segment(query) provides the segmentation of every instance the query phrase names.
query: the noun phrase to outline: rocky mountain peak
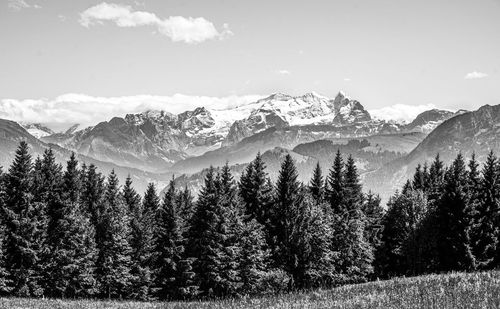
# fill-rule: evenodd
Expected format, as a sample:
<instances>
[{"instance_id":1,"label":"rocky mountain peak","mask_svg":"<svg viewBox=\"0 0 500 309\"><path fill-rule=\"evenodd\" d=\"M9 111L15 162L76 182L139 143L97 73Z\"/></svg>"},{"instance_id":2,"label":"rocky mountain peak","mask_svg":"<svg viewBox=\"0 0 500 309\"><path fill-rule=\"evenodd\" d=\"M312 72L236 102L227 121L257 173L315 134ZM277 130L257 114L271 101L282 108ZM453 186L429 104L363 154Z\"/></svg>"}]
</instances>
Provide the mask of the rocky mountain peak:
<instances>
[{"instance_id":1,"label":"rocky mountain peak","mask_svg":"<svg viewBox=\"0 0 500 309\"><path fill-rule=\"evenodd\" d=\"M32 135L36 137L37 138L48 136L55 133L55 132L46 126L40 123L22 123L21 126Z\"/></svg>"},{"instance_id":2,"label":"rocky mountain peak","mask_svg":"<svg viewBox=\"0 0 500 309\"><path fill-rule=\"evenodd\" d=\"M79 124L75 124L73 125L64 132L65 135L70 135L77 131L77 129L78 129L80 125Z\"/></svg>"},{"instance_id":3,"label":"rocky mountain peak","mask_svg":"<svg viewBox=\"0 0 500 309\"><path fill-rule=\"evenodd\" d=\"M270 95L269 96L259 100L258 102L277 101L283 101L288 100L293 98L292 96L277 92L279 93L274 93Z\"/></svg>"},{"instance_id":4,"label":"rocky mountain peak","mask_svg":"<svg viewBox=\"0 0 500 309\"><path fill-rule=\"evenodd\" d=\"M431 131L444 121L455 115L456 114L450 111L435 109L430 109L432 110L425 111L419 114L412 122L407 125L407 129L411 131L420 131L426 133Z\"/></svg>"}]
</instances>

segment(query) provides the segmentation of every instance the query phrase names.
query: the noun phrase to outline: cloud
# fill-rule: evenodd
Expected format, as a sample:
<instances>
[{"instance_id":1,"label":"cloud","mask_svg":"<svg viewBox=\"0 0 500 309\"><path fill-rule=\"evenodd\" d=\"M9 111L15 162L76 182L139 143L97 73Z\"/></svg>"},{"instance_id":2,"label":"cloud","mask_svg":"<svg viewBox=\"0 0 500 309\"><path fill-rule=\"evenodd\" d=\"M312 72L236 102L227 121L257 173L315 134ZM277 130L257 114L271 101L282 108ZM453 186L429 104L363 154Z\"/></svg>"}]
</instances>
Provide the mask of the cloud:
<instances>
[{"instance_id":1,"label":"cloud","mask_svg":"<svg viewBox=\"0 0 500 309\"><path fill-rule=\"evenodd\" d=\"M436 108L435 104L415 105L395 104L395 105L384 107L379 109L369 110L370 115L377 119L385 120L389 121L390 120L410 122L419 114L425 111Z\"/></svg>"},{"instance_id":2,"label":"cloud","mask_svg":"<svg viewBox=\"0 0 500 309\"><path fill-rule=\"evenodd\" d=\"M150 26L155 27L159 33L170 38L173 42L198 43L212 39L223 39L233 34L227 24L223 24L222 31L217 30L213 23L202 17L192 18L193 17L172 16L165 19L161 19L153 13L142 11L133 11L131 6L103 2L80 13L80 24L85 27L88 27L105 22L113 22L119 27L131 27Z\"/></svg>"},{"instance_id":3,"label":"cloud","mask_svg":"<svg viewBox=\"0 0 500 309\"><path fill-rule=\"evenodd\" d=\"M342 79L346 82L350 82L351 80L351 79L346 77L347 78Z\"/></svg>"},{"instance_id":4,"label":"cloud","mask_svg":"<svg viewBox=\"0 0 500 309\"><path fill-rule=\"evenodd\" d=\"M27 9L32 8L37 9L41 8L41 6L36 4L30 4L28 3L24 0L8 0L8 4L7 4L10 9L14 11L19 11L23 9Z\"/></svg>"},{"instance_id":5,"label":"cloud","mask_svg":"<svg viewBox=\"0 0 500 309\"><path fill-rule=\"evenodd\" d=\"M51 124L53 128L65 128L78 122L82 126L94 125L102 121L106 121L116 116L122 117L129 113L139 113L148 110L163 110L173 113L177 113L203 106L212 109L225 109L239 106L256 101L263 97L256 95L217 97L193 96L178 94L171 96L158 96L144 95L117 97L97 97L81 94L70 93L59 96L54 99L28 99L24 100L8 99L0 99L0 118L10 119L15 121L36 123L40 122Z\"/></svg>"},{"instance_id":6,"label":"cloud","mask_svg":"<svg viewBox=\"0 0 500 309\"><path fill-rule=\"evenodd\" d=\"M276 74L283 75L291 75L291 72L289 70L281 69L282 70L278 70L277 69Z\"/></svg>"},{"instance_id":7,"label":"cloud","mask_svg":"<svg viewBox=\"0 0 500 309\"><path fill-rule=\"evenodd\" d=\"M464 78L465 79L480 79L488 77L488 74L480 72L474 71L473 72L467 73Z\"/></svg>"}]
</instances>

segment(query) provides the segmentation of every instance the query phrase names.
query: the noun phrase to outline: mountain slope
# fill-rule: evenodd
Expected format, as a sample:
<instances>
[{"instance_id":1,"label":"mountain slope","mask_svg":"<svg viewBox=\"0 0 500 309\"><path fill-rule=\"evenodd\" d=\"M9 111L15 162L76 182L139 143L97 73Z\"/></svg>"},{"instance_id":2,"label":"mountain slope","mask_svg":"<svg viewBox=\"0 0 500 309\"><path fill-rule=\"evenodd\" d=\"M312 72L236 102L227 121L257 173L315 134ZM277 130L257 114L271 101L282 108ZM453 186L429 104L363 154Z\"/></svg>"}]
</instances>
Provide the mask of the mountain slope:
<instances>
[{"instance_id":1,"label":"mountain slope","mask_svg":"<svg viewBox=\"0 0 500 309\"><path fill-rule=\"evenodd\" d=\"M72 152L54 144L49 144L41 141L33 136L20 125L13 121L0 119L0 165L4 170L8 169L15 155L19 142L23 140L27 142L30 148L30 152L34 158L42 155L45 149L52 148L58 163L65 165ZM165 186L170 179L172 174L168 173L162 174L151 173L129 167L124 167L108 162L103 162L87 156L77 154L77 159L82 163L96 165L100 171L105 175L109 174L113 169L122 183L129 174L134 182L134 187L141 193L146 190L148 182L152 182L156 183L161 187Z\"/></svg>"},{"instance_id":2,"label":"mountain slope","mask_svg":"<svg viewBox=\"0 0 500 309\"><path fill-rule=\"evenodd\" d=\"M309 181L316 163L320 163L326 176L338 149L346 156L352 154L356 162L363 182L365 175L396 159L401 158L410 151L424 139L425 134L419 132L372 136L355 139L351 138L342 138L326 140L313 140L307 143L303 143L289 149L281 147L272 147L280 138L274 139L273 135L281 130L272 128L245 139L238 144L238 148L234 147L223 153L216 151L203 156L190 159L177 163L173 168L177 167L176 173L180 174L176 180L181 186L187 185L194 193L198 192L202 184L209 165L221 166L227 162L223 159L228 157L228 162L235 177L238 178L249 162L254 159L257 152L261 151L263 159L267 166L267 171L272 179L276 178L284 157L288 152L295 159L299 175L299 179L305 183ZM376 186L368 186L364 189L376 191ZM270 143L264 144L265 139L270 137ZM252 138L261 143L251 143ZM264 137L267 132L269 136Z\"/></svg>"},{"instance_id":3,"label":"mountain slope","mask_svg":"<svg viewBox=\"0 0 500 309\"><path fill-rule=\"evenodd\" d=\"M484 158L490 150L496 151L500 150L500 105L492 106L486 105L473 112L468 112L445 121L434 130L408 155L407 160L412 161L433 156L439 152L443 159L451 159L455 157L458 152L462 152L466 157L475 152L478 158Z\"/></svg>"},{"instance_id":4,"label":"mountain slope","mask_svg":"<svg viewBox=\"0 0 500 309\"><path fill-rule=\"evenodd\" d=\"M369 185L374 186L379 186L379 192L387 197L402 185L412 175L417 164L426 162L430 163L438 153L443 161L448 165L460 151L466 157L470 157L474 152L478 161L483 161L489 152L492 150L500 155L500 105L493 106L485 105L475 111L462 113L445 121L436 127L417 147L404 157L389 163L369 175L366 180Z\"/></svg>"}]
</instances>

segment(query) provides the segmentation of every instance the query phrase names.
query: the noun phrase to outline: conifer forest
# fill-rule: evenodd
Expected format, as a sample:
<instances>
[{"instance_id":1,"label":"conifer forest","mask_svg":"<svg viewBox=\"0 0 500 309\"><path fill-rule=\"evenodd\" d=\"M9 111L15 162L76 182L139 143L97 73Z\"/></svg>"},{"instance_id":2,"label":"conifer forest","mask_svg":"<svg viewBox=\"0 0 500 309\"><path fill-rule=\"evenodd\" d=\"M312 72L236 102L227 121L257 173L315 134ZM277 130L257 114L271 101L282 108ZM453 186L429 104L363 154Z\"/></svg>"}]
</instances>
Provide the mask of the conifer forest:
<instances>
[{"instance_id":1,"label":"conifer forest","mask_svg":"<svg viewBox=\"0 0 500 309\"><path fill-rule=\"evenodd\" d=\"M300 182L295 160L288 154L282 162L277 181L271 181L260 153L246 168L239 180L234 178L228 165L209 168L197 198L186 188L178 187L173 179L162 195L151 182L143 197L136 192L132 177L120 184L114 172L103 176L94 165L79 164L74 154L64 166L57 164L52 149L47 149L41 157L33 158L26 143L21 141L11 165L0 174L0 293L4 296L29 297L155 300L180 300L232 298L253 295L269 295L316 288L328 288L389 278L458 271L490 270L500 267L499 223L500 217L500 162L492 151L483 165L478 163L473 155L467 159L459 153L449 166L445 166L437 154L433 162L423 163L415 169L414 176L390 198L385 208L376 192L364 192L354 158L339 151L332 160L332 166L317 165L308 183Z\"/></svg>"}]
</instances>

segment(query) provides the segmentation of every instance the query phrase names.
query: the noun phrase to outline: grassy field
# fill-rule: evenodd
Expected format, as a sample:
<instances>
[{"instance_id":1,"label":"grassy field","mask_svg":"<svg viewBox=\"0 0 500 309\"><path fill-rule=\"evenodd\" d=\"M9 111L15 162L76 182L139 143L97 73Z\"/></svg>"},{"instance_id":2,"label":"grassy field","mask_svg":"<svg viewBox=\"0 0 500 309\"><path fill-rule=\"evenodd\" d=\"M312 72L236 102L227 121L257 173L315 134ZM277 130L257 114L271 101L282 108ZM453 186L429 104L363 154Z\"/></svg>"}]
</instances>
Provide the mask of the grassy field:
<instances>
[{"instance_id":1,"label":"grassy field","mask_svg":"<svg viewBox=\"0 0 500 309\"><path fill-rule=\"evenodd\" d=\"M329 290L319 290L314 292L289 294L271 297L255 298L246 298L235 300L227 300L204 302L141 303L137 302L99 301L81 300L77 301L63 300L20 299L10 298L0 299L0 308L47 308L81 309L122 308L136 309L143 308L163 308L167 309L182 308L224 309L241 308L336 308L494 308L500 308L500 272L490 272L466 274L459 273L444 275L433 275L411 278L402 278L386 281L373 282L365 284L351 285Z\"/></svg>"}]
</instances>

